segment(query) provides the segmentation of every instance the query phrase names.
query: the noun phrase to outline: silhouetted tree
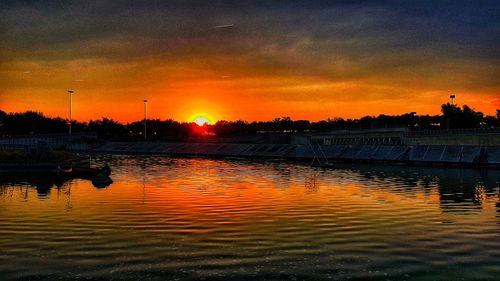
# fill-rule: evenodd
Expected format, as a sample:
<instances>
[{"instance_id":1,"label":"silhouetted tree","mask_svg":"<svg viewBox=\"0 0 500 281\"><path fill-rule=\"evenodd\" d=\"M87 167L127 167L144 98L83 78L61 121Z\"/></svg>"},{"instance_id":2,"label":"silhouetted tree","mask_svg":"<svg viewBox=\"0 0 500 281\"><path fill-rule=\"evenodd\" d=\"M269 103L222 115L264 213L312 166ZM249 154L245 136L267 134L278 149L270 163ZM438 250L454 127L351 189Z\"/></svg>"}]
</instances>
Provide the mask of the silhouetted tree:
<instances>
[{"instance_id":1,"label":"silhouetted tree","mask_svg":"<svg viewBox=\"0 0 500 281\"><path fill-rule=\"evenodd\" d=\"M181 123L173 120L147 119L148 140L155 139L184 139L205 137L211 135L222 137L232 136L251 135L261 132L281 132L328 131L341 128L372 128L394 126L404 126L412 130L429 130L443 128L461 128L500 127L500 110L496 110L496 116L485 116L480 112L476 112L465 104L461 107L448 103L441 106L442 115L418 115L414 112L407 113L400 115L392 115L366 116L356 119L330 118L316 122L311 122L307 120L292 120L289 116L276 118L271 121L255 121L250 123L242 120L232 121L219 121L213 125L198 126L194 123ZM68 128L67 120L58 117L54 118L46 117L41 113L30 111L22 113L6 113L0 109L0 135L7 135L53 133L66 133ZM123 124L105 117L97 120L92 120L87 123L72 121L73 132L94 132L105 138L130 138L143 139L144 125L143 120Z\"/></svg>"},{"instance_id":2,"label":"silhouetted tree","mask_svg":"<svg viewBox=\"0 0 500 281\"><path fill-rule=\"evenodd\" d=\"M7 134L15 135L24 134L59 133L66 132L68 127L66 120L59 118L50 118L45 116L41 113L32 111L27 111L23 113L6 114L3 118L2 124L2 130Z\"/></svg>"},{"instance_id":3,"label":"silhouetted tree","mask_svg":"<svg viewBox=\"0 0 500 281\"><path fill-rule=\"evenodd\" d=\"M442 118L441 127L444 128L454 129L459 128L479 128L485 114L481 112L477 112L470 108L469 106L465 105L461 108L459 106L452 104L448 103L442 105L441 110L443 114Z\"/></svg>"},{"instance_id":4,"label":"silhouetted tree","mask_svg":"<svg viewBox=\"0 0 500 281\"><path fill-rule=\"evenodd\" d=\"M302 132L310 130L310 121L306 120L296 120L298 121L293 121L293 125L292 126L293 130L298 132Z\"/></svg>"},{"instance_id":5,"label":"silhouetted tree","mask_svg":"<svg viewBox=\"0 0 500 281\"><path fill-rule=\"evenodd\" d=\"M102 119L94 120L89 121L88 126L88 130L92 132L96 132L99 136L104 137L121 137L128 136L129 133L126 127L115 120L103 117Z\"/></svg>"}]
</instances>

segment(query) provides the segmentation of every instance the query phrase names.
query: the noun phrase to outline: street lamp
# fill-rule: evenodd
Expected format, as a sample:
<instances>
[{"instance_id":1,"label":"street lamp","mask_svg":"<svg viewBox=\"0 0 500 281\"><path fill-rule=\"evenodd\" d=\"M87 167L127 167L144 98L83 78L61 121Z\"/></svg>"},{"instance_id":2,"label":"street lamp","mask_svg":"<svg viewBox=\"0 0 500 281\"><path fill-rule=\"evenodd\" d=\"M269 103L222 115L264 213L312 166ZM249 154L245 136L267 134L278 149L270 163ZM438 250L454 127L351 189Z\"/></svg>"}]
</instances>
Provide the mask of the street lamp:
<instances>
[{"instance_id":1,"label":"street lamp","mask_svg":"<svg viewBox=\"0 0 500 281\"><path fill-rule=\"evenodd\" d=\"M147 106L148 100L145 99L144 102L144 140L148 139L147 138Z\"/></svg>"},{"instance_id":2,"label":"street lamp","mask_svg":"<svg viewBox=\"0 0 500 281\"><path fill-rule=\"evenodd\" d=\"M69 135L73 134L72 133L72 94L75 92L71 90L67 90L67 91L69 95Z\"/></svg>"},{"instance_id":3,"label":"street lamp","mask_svg":"<svg viewBox=\"0 0 500 281\"><path fill-rule=\"evenodd\" d=\"M454 105L454 100L456 96L453 93L451 96L450 94L451 104L453 107ZM449 130L450 126L450 118L448 115L447 120L447 130Z\"/></svg>"}]
</instances>

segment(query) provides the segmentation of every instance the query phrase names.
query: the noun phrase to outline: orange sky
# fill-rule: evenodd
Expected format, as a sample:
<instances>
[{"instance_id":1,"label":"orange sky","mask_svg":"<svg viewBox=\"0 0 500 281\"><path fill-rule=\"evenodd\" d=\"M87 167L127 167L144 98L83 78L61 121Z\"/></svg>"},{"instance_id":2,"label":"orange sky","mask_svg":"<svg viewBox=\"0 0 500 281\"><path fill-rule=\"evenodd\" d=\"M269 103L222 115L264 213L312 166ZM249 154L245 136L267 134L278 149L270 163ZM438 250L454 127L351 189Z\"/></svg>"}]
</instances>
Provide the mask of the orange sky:
<instances>
[{"instance_id":1,"label":"orange sky","mask_svg":"<svg viewBox=\"0 0 500 281\"><path fill-rule=\"evenodd\" d=\"M500 105L500 68L498 60L498 40L491 40L499 29L489 6L460 7L419 3L414 7L378 4L334 4L323 6L315 2L302 6L273 4L268 6L250 5L243 7L222 1L218 4L198 3L150 4L116 3L104 1L100 4L60 3L39 7L35 4L6 4L6 9L2 9L0 57L0 109L9 112L31 110L40 111L50 116L68 117L68 88L74 90L73 117L79 121L107 117L127 122L141 119L143 115L143 99L148 99L148 117L189 121L195 114L206 114L213 120L268 120L284 116L315 121L332 117L354 118L366 115L399 114L415 111L419 114L438 114L442 103L447 102L450 94L456 94L459 105L464 103L487 114L493 114Z\"/></svg>"}]
</instances>

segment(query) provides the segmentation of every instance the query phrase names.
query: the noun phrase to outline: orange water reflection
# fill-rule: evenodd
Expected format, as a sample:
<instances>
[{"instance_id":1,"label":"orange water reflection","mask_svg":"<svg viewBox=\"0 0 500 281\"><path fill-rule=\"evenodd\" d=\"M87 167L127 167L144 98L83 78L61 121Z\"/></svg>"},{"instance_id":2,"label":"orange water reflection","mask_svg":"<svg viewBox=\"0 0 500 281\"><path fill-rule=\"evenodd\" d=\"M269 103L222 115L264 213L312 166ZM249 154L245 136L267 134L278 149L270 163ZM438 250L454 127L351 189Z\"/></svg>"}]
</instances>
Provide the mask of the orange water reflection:
<instances>
[{"instance_id":1,"label":"orange water reflection","mask_svg":"<svg viewBox=\"0 0 500 281\"><path fill-rule=\"evenodd\" d=\"M382 217L387 214L403 213L410 209L430 219L439 214L456 209L451 219L456 221L469 219L455 214L472 215L478 219L496 214L498 200L498 182L490 182L491 187L483 187L484 179L471 179L468 183L458 178L459 183L451 183L455 189L446 194L446 187L449 183L439 183L444 179L438 175L428 178L387 176L363 174L363 171L345 170L319 170L285 164L243 163L202 159L162 159L153 167L149 158L125 158L116 160L114 171L114 183L109 188L98 190L87 181L78 180L62 183L60 187L48 188L49 183L31 182L32 185L46 185L36 189L25 183L3 184L1 191L3 212L21 211L30 216L43 213L46 206L77 209L81 216L85 212L106 212L119 209L128 202L127 208L138 211L147 209L154 212L184 214L199 218L215 216L231 219L250 219L254 216L285 216L294 210L312 206L311 212L324 209L335 210L336 214L352 213L367 219ZM451 202L459 197L463 199L458 205ZM465 178L476 172L469 171ZM98 205L98 208L85 208ZM446 204L447 197L452 199Z\"/></svg>"},{"instance_id":2,"label":"orange water reflection","mask_svg":"<svg viewBox=\"0 0 500 281\"><path fill-rule=\"evenodd\" d=\"M151 275L156 279L180 279L193 280L229 277L236 280L251 280L286 279L293 275L297 279L325 280L340 276L362 280L386 278L404 279L408 276L430 276L434 279L476 278L491 279L499 272L498 234L500 230L500 217L498 171L488 171L424 168L356 166L340 166L336 169L324 170L289 163L196 159L175 159L164 157L135 157L115 156L95 160L98 166L108 162L113 170L113 184L107 188L97 190L89 181L79 180L52 183L47 179L16 179L2 178L0 184L0 275L7 279L68 278L77 274L85 278L140 278Z\"/></svg>"}]
</instances>

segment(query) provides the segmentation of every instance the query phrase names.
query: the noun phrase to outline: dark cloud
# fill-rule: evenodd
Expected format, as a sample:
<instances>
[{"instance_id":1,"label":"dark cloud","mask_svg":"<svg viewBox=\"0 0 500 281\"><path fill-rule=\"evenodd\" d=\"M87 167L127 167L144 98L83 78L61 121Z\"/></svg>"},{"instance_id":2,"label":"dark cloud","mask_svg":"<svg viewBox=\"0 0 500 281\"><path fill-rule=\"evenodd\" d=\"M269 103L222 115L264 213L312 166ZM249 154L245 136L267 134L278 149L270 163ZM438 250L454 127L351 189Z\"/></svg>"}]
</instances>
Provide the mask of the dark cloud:
<instances>
[{"instance_id":1,"label":"dark cloud","mask_svg":"<svg viewBox=\"0 0 500 281\"><path fill-rule=\"evenodd\" d=\"M464 89L500 87L500 1L181 1L174 1L3 1L0 5L0 53L3 69L16 70L17 65L30 63L62 67L76 61L89 60L103 65L124 64L124 73L129 76L150 74L149 82L153 83L161 69L175 73L177 65L189 64L208 77L230 76L235 79L280 78L287 80L319 80L332 83L361 80L368 83L389 85L396 88L386 92L386 96L397 95L398 88L413 87L432 90L460 87ZM384 90L374 94L376 98L383 98ZM0 80L8 80L5 73ZM214 28L228 25L232 28Z\"/></svg>"},{"instance_id":2,"label":"dark cloud","mask_svg":"<svg viewBox=\"0 0 500 281\"><path fill-rule=\"evenodd\" d=\"M248 51L235 41L250 42L257 44L285 44L305 38L311 38L325 52L331 51L331 47L337 47L354 55L362 55L382 50L403 51L421 47L453 47L452 54L473 56L475 51L484 56L498 48L500 27L497 19L499 15L499 4L495 1L475 7L456 2L417 2L411 5L402 5L389 2L357 1L287 1L285 5L275 1L262 1L260 6L253 1L214 1L99 1L90 3L86 1L69 2L63 1L46 2L28 1L26 5L3 3L2 15L3 39L5 48L32 51L38 49L53 49L55 54L63 47L77 47L95 41L129 40L137 44L149 44L153 41L164 43L149 52L162 53L164 45L177 43L178 49L183 49L190 44L200 47L197 43L206 43L203 47L217 46L225 50L240 46L242 54ZM215 25L234 24L234 30L212 30Z\"/></svg>"}]
</instances>

